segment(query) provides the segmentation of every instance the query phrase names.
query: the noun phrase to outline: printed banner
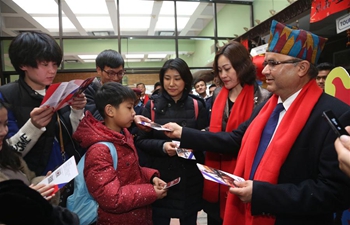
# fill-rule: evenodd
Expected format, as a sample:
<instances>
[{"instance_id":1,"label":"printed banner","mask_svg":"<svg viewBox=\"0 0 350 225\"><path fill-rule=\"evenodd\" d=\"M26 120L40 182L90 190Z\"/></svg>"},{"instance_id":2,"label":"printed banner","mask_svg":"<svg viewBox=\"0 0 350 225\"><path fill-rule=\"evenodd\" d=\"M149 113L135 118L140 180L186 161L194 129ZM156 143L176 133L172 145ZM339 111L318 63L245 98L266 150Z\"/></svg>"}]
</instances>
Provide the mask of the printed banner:
<instances>
[{"instance_id":1,"label":"printed banner","mask_svg":"<svg viewBox=\"0 0 350 225\"><path fill-rule=\"evenodd\" d=\"M350 8L350 1L348 0L313 0L312 3L311 8L310 19L310 23L314 23L322 20L328 16L346 9Z\"/></svg>"}]
</instances>

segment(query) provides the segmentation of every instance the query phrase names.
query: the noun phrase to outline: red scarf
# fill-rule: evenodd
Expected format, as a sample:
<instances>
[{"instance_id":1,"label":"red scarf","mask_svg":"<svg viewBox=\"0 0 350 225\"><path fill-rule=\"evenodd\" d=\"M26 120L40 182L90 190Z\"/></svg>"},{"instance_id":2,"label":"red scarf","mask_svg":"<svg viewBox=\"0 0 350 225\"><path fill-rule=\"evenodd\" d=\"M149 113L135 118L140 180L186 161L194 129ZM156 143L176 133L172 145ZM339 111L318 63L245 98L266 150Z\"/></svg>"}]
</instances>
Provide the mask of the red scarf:
<instances>
[{"instance_id":1,"label":"red scarf","mask_svg":"<svg viewBox=\"0 0 350 225\"><path fill-rule=\"evenodd\" d=\"M230 132L235 129L243 122L247 120L250 116L253 110L254 106L254 85L245 85L238 96L231 110L226 127L225 131ZM209 130L212 132L222 132L222 123L226 104L228 100L229 92L227 88L223 87L216 98L213 104ZM221 218L223 218L228 189L228 187L223 185L219 188L219 184L214 182L205 180L204 183L203 198L208 201L214 203L218 202L220 196L220 210ZM225 155L207 151L206 154L205 165L225 171L233 171L236 164L236 158L231 155L225 153Z\"/></svg>"},{"instance_id":2,"label":"red scarf","mask_svg":"<svg viewBox=\"0 0 350 225\"><path fill-rule=\"evenodd\" d=\"M314 107L322 93L322 91L317 85L313 79L306 84L293 102L281 121L271 142L264 154L254 176L254 180L264 181L269 183L276 184L278 180L280 169L289 153L294 143L307 121ZM256 151L260 141L261 134L273 110L277 104L278 96L274 94L249 126L243 138L234 174L242 177L248 180L250 174ZM224 217L224 225L271 225L275 223L275 218L260 215L258 216L252 216L250 211L251 207L250 203L244 204L239 198L230 193L227 200L226 209Z\"/></svg>"}]
</instances>

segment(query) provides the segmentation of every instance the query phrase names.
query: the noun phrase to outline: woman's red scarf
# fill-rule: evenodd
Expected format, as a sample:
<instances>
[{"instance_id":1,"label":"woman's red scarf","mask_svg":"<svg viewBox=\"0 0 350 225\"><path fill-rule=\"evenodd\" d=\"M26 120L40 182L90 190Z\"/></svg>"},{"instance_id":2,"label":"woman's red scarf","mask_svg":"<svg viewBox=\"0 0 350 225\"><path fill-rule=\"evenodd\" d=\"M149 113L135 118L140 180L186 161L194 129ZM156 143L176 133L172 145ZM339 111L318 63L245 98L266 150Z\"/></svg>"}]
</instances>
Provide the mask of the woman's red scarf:
<instances>
[{"instance_id":1,"label":"woman's red scarf","mask_svg":"<svg viewBox=\"0 0 350 225\"><path fill-rule=\"evenodd\" d=\"M264 154L254 176L254 180L264 181L269 183L276 184L278 180L280 169L289 153L294 143L307 121L314 107L322 93L322 91L317 85L315 81L311 79L302 89L285 114L277 129L273 139ZM256 151L258 147L263 130L272 112L277 104L278 96L274 94L249 126L243 138L241 148L239 153L236 167L234 171L235 175L243 177L245 179L249 179L250 174ZM252 216L250 211L251 207L251 203L243 203L236 195L229 194L226 205L226 209L224 217L224 225L271 225L275 223L275 218L270 216Z\"/></svg>"},{"instance_id":2,"label":"woman's red scarf","mask_svg":"<svg viewBox=\"0 0 350 225\"><path fill-rule=\"evenodd\" d=\"M243 122L247 120L250 116L253 110L254 106L254 85L244 85L244 86L237 98L231 110L226 127L225 131L230 132L235 129ZM229 92L227 88L223 87L216 98L213 105L209 129L212 132L218 132L222 131L222 123L226 104L228 100ZM214 182L205 180L204 183L203 198L208 201L214 203L219 202L219 196L220 198L220 207L221 217L223 218L226 199L227 197L228 187L223 185L222 184L219 190L219 184ZM207 151L206 154L205 165L225 171L233 171L236 163L236 158L231 155L225 154L226 155L211 152Z\"/></svg>"}]
</instances>

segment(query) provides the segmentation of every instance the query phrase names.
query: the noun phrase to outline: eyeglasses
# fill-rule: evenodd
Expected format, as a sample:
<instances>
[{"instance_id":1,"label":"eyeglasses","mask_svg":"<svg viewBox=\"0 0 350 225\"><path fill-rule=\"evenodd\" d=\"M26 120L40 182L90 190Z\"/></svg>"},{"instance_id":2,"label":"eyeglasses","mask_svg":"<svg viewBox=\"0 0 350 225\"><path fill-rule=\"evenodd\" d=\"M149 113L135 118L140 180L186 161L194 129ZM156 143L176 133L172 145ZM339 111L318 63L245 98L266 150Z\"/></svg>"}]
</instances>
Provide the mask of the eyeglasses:
<instances>
[{"instance_id":1,"label":"eyeglasses","mask_svg":"<svg viewBox=\"0 0 350 225\"><path fill-rule=\"evenodd\" d=\"M269 61L264 61L263 63L263 67L266 67L266 65L269 65L270 68L272 68L278 65L283 64L292 64L301 62L303 60L291 60L281 61L267 60Z\"/></svg>"},{"instance_id":2,"label":"eyeglasses","mask_svg":"<svg viewBox=\"0 0 350 225\"><path fill-rule=\"evenodd\" d=\"M116 73L117 72L111 71L107 71L103 70L103 72L105 72L109 77L113 77L117 76L121 77L125 75L125 70L122 70Z\"/></svg>"}]
</instances>

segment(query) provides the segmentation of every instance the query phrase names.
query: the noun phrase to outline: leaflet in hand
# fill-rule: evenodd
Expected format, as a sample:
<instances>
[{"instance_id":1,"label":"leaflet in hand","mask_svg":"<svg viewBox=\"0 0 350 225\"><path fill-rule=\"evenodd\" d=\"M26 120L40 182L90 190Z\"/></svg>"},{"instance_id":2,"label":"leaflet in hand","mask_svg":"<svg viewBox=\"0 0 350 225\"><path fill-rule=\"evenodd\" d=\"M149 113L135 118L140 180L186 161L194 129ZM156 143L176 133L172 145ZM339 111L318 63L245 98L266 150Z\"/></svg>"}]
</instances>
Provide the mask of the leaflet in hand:
<instances>
[{"instance_id":1,"label":"leaflet in hand","mask_svg":"<svg viewBox=\"0 0 350 225\"><path fill-rule=\"evenodd\" d=\"M93 81L94 77L90 77L92 78L88 78L85 80L79 80L81 79L74 80L67 82L63 82L51 84L47 90L43 100L41 104L41 106L49 106L54 108L54 112L62 108L67 105L69 100L73 98L75 96L83 92L90 84Z\"/></svg>"},{"instance_id":2,"label":"leaflet in hand","mask_svg":"<svg viewBox=\"0 0 350 225\"><path fill-rule=\"evenodd\" d=\"M73 155L70 159L69 159L54 171L48 176L39 183L40 184L55 184L53 195L55 193L78 175L78 172L75 159Z\"/></svg>"},{"instance_id":3,"label":"leaflet in hand","mask_svg":"<svg viewBox=\"0 0 350 225\"><path fill-rule=\"evenodd\" d=\"M235 175L225 172L224 171L209 167L208 166L197 163L197 166L205 179L215 182L225 185L233 187L235 187L234 182L235 181L245 181L244 179Z\"/></svg>"},{"instance_id":4,"label":"leaflet in hand","mask_svg":"<svg viewBox=\"0 0 350 225\"><path fill-rule=\"evenodd\" d=\"M179 157L186 158L184 159L196 160L195 155L194 157L193 151L188 149L178 147L180 146L180 142L178 141L173 141L175 140L171 141L177 145L177 147L176 152L178 156Z\"/></svg>"},{"instance_id":5,"label":"leaflet in hand","mask_svg":"<svg viewBox=\"0 0 350 225\"><path fill-rule=\"evenodd\" d=\"M149 127L156 130L163 131L173 131L167 128L161 127L163 126L154 122L142 122L144 121L138 123L144 126Z\"/></svg>"},{"instance_id":6,"label":"leaflet in hand","mask_svg":"<svg viewBox=\"0 0 350 225\"><path fill-rule=\"evenodd\" d=\"M179 177L167 183L163 188L164 189L170 188L171 187L179 183L181 179L181 177Z\"/></svg>"}]
</instances>

